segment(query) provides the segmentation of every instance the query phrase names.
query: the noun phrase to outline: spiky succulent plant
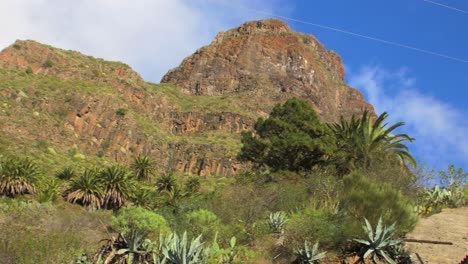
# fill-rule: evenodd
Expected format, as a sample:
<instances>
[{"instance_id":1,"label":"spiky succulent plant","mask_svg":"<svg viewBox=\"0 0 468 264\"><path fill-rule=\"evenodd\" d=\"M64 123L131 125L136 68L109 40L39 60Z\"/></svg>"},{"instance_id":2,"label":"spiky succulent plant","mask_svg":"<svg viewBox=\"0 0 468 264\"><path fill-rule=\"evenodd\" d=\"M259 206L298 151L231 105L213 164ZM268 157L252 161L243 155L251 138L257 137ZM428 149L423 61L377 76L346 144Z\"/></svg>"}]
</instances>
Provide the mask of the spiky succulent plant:
<instances>
[{"instance_id":1,"label":"spiky succulent plant","mask_svg":"<svg viewBox=\"0 0 468 264\"><path fill-rule=\"evenodd\" d=\"M287 221L286 217L285 216L282 212L273 212L275 213L270 213L269 218L269 224L270 230L274 233L282 233L282 232L284 229L285 224Z\"/></svg>"},{"instance_id":2,"label":"spiky succulent plant","mask_svg":"<svg viewBox=\"0 0 468 264\"><path fill-rule=\"evenodd\" d=\"M361 245L359 255L362 259L371 258L374 263L379 259L383 259L389 263L395 264L395 262L390 256L390 252L394 247L399 246L403 241L399 239L391 239L394 235L396 230L395 223L388 227L383 225L382 218L380 217L374 233L372 226L365 217L365 225L363 225L363 229L368 238L364 239L352 239Z\"/></svg>"},{"instance_id":3,"label":"spiky succulent plant","mask_svg":"<svg viewBox=\"0 0 468 264\"><path fill-rule=\"evenodd\" d=\"M204 249L203 244L201 241L201 235L191 241L189 245L186 232L185 231L181 239L176 233L172 233L164 238L162 249L164 256L170 263L177 264L192 264L203 263L204 255Z\"/></svg>"},{"instance_id":4,"label":"spiky succulent plant","mask_svg":"<svg viewBox=\"0 0 468 264\"><path fill-rule=\"evenodd\" d=\"M321 259L325 257L327 252L319 252L318 249L318 242L314 244L312 248L311 249L307 241L304 242L304 247L296 250L296 254L298 258L299 263L304 264L312 264L319 263Z\"/></svg>"}]
</instances>

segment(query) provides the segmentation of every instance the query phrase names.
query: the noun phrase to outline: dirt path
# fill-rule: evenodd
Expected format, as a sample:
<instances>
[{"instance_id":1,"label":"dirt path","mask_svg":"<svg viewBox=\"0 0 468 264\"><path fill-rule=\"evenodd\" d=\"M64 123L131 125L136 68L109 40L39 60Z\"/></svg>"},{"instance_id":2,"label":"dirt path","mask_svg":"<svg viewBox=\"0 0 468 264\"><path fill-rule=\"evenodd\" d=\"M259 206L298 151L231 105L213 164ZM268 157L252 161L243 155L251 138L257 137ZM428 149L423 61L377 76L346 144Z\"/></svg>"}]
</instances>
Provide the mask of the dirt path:
<instances>
[{"instance_id":1,"label":"dirt path","mask_svg":"<svg viewBox=\"0 0 468 264\"><path fill-rule=\"evenodd\" d=\"M462 207L464 208L450 209L444 209L441 213L430 216L430 217L421 219L417 225L414 231L407 235L407 238L416 239L442 241L452 242L454 245L439 245L433 244L407 243L413 255L413 259L416 263L420 263L415 253L419 254L424 262L424 263L435 264L458 264L468 253L468 207Z\"/></svg>"}]
</instances>

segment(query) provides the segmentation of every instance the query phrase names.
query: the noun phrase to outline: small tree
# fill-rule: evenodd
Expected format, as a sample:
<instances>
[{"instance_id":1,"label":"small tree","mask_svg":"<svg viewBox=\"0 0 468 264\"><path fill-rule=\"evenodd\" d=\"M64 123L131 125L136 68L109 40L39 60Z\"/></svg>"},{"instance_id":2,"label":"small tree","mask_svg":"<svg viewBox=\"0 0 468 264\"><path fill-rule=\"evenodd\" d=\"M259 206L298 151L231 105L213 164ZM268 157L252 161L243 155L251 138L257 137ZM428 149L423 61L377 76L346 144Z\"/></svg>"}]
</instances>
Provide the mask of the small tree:
<instances>
[{"instance_id":1,"label":"small tree","mask_svg":"<svg viewBox=\"0 0 468 264\"><path fill-rule=\"evenodd\" d=\"M78 177L72 179L70 187L66 192L66 198L68 202L73 203L78 203L82 205L89 210L93 210L101 208L103 201L103 187L98 177L99 173L98 169L87 169Z\"/></svg>"},{"instance_id":2,"label":"small tree","mask_svg":"<svg viewBox=\"0 0 468 264\"><path fill-rule=\"evenodd\" d=\"M103 207L110 209L118 209L123 206L128 199L132 196L134 191L135 191L136 183L130 172L126 168L119 166L115 165L107 168L101 171L99 180L102 185L104 189L103 203Z\"/></svg>"},{"instance_id":3,"label":"small tree","mask_svg":"<svg viewBox=\"0 0 468 264\"><path fill-rule=\"evenodd\" d=\"M151 239L155 239L159 236L161 237L170 231L167 221L163 217L156 213L137 207L131 207L120 210L117 216L112 218L112 227L120 233L117 239L112 238L108 239L108 244L98 253L102 258L106 259L106 263L147 263L148 258L160 258L156 255L162 255L162 252L156 252L150 248L152 244Z\"/></svg>"},{"instance_id":4,"label":"small tree","mask_svg":"<svg viewBox=\"0 0 468 264\"><path fill-rule=\"evenodd\" d=\"M35 184L40 173L39 169L33 161L28 158L12 157L6 159L0 163L0 195L6 195L4 196L14 197L18 195L34 193L35 189Z\"/></svg>"},{"instance_id":5,"label":"small tree","mask_svg":"<svg viewBox=\"0 0 468 264\"><path fill-rule=\"evenodd\" d=\"M308 170L317 165L325 163L333 153L335 149L334 139L330 131L327 126L320 122L319 118L309 102L302 99L293 98L281 105L276 105L270 115L270 117L265 120L261 118L255 123L255 135L250 132L246 132L242 134L242 141L243 145L239 157L241 160L253 162L260 166L267 166L275 170L282 170L299 171Z\"/></svg>"},{"instance_id":6,"label":"small tree","mask_svg":"<svg viewBox=\"0 0 468 264\"><path fill-rule=\"evenodd\" d=\"M153 174L155 165L153 160L150 157L146 156L138 156L133 162L131 166L134 172L136 179L141 180L150 180L152 175Z\"/></svg>"},{"instance_id":7,"label":"small tree","mask_svg":"<svg viewBox=\"0 0 468 264\"><path fill-rule=\"evenodd\" d=\"M450 189L455 188L462 188L467 184L468 180L468 173L465 173L462 168L455 169L455 165L449 165L447 171L448 172L442 171L439 172L439 173L441 184L442 186Z\"/></svg>"},{"instance_id":8,"label":"small tree","mask_svg":"<svg viewBox=\"0 0 468 264\"><path fill-rule=\"evenodd\" d=\"M128 207L120 210L116 217L113 217L112 222L112 227L117 230L124 239L135 249L147 238L154 239L158 237L160 233L166 234L170 231L167 221L160 215L151 211L138 207Z\"/></svg>"},{"instance_id":9,"label":"small tree","mask_svg":"<svg viewBox=\"0 0 468 264\"><path fill-rule=\"evenodd\" d=\"M411 143L414 139L405 134L399 134L393 135L392 132L405 124L403 122L399 122L387 127L386 119L389 115L385 112L375 119L369 112L365 111L361 118L352 117L349 121L342 117L340 123L328 125L333 132L336 139L339 151L334 155L333 162L344 175L352 170L357 169L364 169L370 167L373 161L378 160L394 160L405 166L407 162L415 168L417 165L415 160L411 155L407 146L403 144L406 140Z\"/></svg>"},{"instance_id":10,"label":"small tree","mask_svg":"<svg viewBox=\"0 0 468 264\"><path fill-rule=\"evenodd\" d=\"M156 180L156 189L158 192L167 191L169 192L176 188L176 182L175 177L171 174L167 174L169 175L164 175L160 177Z\"/></svg>"}]
</instances>

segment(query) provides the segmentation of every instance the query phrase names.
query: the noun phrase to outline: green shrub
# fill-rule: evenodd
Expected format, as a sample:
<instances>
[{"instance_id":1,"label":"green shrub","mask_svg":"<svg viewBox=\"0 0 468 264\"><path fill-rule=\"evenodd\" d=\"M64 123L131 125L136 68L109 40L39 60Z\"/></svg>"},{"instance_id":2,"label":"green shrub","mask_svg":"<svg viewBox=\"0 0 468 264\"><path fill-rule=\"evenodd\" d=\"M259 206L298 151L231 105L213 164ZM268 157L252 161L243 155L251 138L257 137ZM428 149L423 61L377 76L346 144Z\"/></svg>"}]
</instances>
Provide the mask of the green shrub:
<instances>
[{"instance_id":1,"label":"green shrub","mask_svg":"<svg viewBox=\"0 0 468 264\"><path fill-rule=\"evenodd\" d=\"M153 208L154 206L154 202L156 194L153 190L147 187L143 186L138 186L138 189L131 198L133 205L141 207L147 209Z\"/></svg>"},{"instance_id":2,"label":"green shrub","mask_svg":"<svg viewBox=\"0 0 468 264\"><path fill-rule=\"evenodd\" d=\"M207 240L213 239L220 226L220 222L217 216L212 212L208 210L202 209L190 212L186 216L186 220L188 225L188 229L193 235L203 234L203 237Z\"/></svg>"},{"instance_id":3,"label":"green shrub","mask_svg":"<svg viewBox=\"0 0 468 264\"><path fill-rule=\"evenodd\" d=\"M56 175L57 178L63 180L69 180L76 176L76 174L73 168L69 167L65 167L65 168L57 172Z\"/></svg>"},{"instance_id":4,"label":"green shrub","mask_svg":"<svg viewBox=\"0 0 468 264\"><path fill-rule=\"evenodd\" d=\"M25 71L25 73L29 75L33 74L33 71L31 67L29 65Z\"/></svg>"},{"instance_id":5,"label":"green shrub","mask_svg":"<svg viewBox=\"0 0 468 264\"><path fill-rule=\"evenodd\" d=\"M358 172L354 172L343 178L344 188L340 203L340 209L343 214L347 215L356 220L366 217L370 221L375 223L382 216L384 223L388 224L396 222L399 226L401 232L408 232L413 228L417 220L417 216L412 205L411 201L404 196L397 190L388 183L376 182L364 176Z\"/></svg>"},{"instance_id":6,"label":"green shrub","mask_svg":"<svg viewBox=\"0 0 468 264\"><path fill-rule=\"evenodd\" d=\"M127 241L131 241L140 240L141 244L146 238L153 239L157 238L162 232L164 234L170 231L167 221L160 215L151 211L138 207L128 207L120 210L117 216L112 218L112 227L118 231Z\"/></svg>"},{"instance_id":7,"label":"green shrub","mask_svg":"<svg viewBox=\"0 0 468 264\"><path fill-rule=\"evenodd\" d=\"M59 186L58 182L54 179L42 179L40 184L39 185L39 190L37 193L37 200L42 203L48 203L46 202L54 203L60 195Z\"/></svg>"},{"instance_id":8,"label":"green shrub","mask_svg":"<svg viewBox=\"0 0 468 264\"><path fill-rule=\"evenodd\" d=\"M81 253L91 252L99 242L106 232L106 225L109 221L110 213L105 211L89 213L74 206L70 207L59 207L46 204L30 203L16 199L10 199L0 198L0 231L0 242L0 258L2 263L42 264L59 263L73 263L74 258Z\"/></svg>"},{"instance_id":9,"label":"green shrub","mask_svg":"<svg viewBox=\"0 0 468 264\"><path fill-rule=\"evenodd\" d=\"M102 140L101 145L102 150L106 150L110 145L110 139L108 138L106 138Z\"/></svg>"},{"instance_id":10,"label":"green shrub","mask_svg":"<svg viewBox=\"0 0 468 264\"><path fill-rule=\"evenodd\" d=\"M118 109L117 109L115 113L117 113L115 114L122 117L126 115L127 111L128 110L124 108L120 108Z\"/></svg>"},{"instance_id":11,"label":"green shrub","mask_svg":"<svg viewBox=\"0 0 468 264\"><path fill-rule=\"evenodd\" d=\"M304 246L304 241L319 241L324 248L332 248L342 242L340 226L332 214L326 211L316 210L307 208L300 212L295 213L291 215L285 230L287 245L293 249Z\"/></svg>"},{"instance_id":12,"label":"green shrub","mask_svg":"<svg viewBox=\"0 0 468 264\"><path fill-rule=\"evenodd\" d=\"M196 193L200 190L201 185L200 180L198 177L189 177L186 181L184 185L187 192L191 194Z\"/></svg>"},{"instance_id":13,"label":"green shrub","mask_svg":"<svg viewBox=\"0 0 468 264\"><path fill-rule=\"evenodd\" d=\"M50 68L54 66L54 64L51 59L48 58L45 62L44 61L43 67L48 68Z\"/></svg>"}]
</instances>

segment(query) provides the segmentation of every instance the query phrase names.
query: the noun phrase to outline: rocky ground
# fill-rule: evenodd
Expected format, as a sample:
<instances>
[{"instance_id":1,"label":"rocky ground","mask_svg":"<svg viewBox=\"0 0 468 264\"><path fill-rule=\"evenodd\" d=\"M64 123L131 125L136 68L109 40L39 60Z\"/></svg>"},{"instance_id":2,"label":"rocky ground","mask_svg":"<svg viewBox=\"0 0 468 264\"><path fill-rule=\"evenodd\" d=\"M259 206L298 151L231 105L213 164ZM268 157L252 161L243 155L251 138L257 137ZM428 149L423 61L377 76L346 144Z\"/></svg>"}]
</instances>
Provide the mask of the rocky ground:
<instances>
[{"instance_id":1,"label":"rocky ground","mask_svg":"<svg viewBox=\"0 0 468 264\"><path fill-rule=\"evenodd\" d=\"M430 217L421 219L414 231L407 236L407 238L415 239L452 242L454 245L444 245L421 243L407 243L413 255L413 259L416 263L420 263L415 253L419 254L424 263L437 264L450 264L459 263L468 253L468 207L453 209L444 209L441 213L430 216Z\"/></svg>"}]
</instances>

